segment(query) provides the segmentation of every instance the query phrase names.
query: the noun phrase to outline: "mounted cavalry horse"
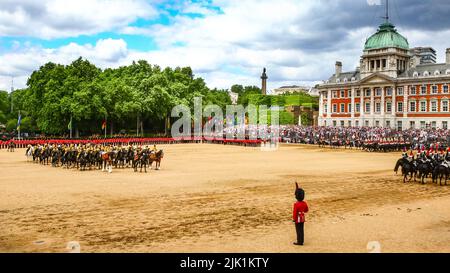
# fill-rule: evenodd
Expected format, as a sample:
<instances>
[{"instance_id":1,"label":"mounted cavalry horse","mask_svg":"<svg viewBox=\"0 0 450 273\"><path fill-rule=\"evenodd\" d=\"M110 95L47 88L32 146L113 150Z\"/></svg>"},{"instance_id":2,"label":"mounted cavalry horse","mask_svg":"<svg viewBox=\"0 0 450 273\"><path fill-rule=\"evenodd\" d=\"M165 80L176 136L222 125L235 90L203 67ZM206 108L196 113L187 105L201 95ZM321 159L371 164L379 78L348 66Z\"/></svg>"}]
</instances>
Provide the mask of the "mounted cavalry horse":
<instances>
[{"instance_id":1,"label":"mounted cavalry horse","mask_svg":"<svg viewBox=\"0 0 450 273\"><path fill-rule=\"evenodd\" d=\"M140 166L140 172L142 172L142 168L144 167L144 171L147 172L147 167L149 156L149 154L148 149L142 149L139 151L135 151L133 163L134 172L138 172L137 171L138 166Z\"/></svg>"},{"instance_id":2,"label":"mounted cavalry horse","mask_svg":"<svg viewBox=\"0 0 450 273\"><path fill-rule=\"evenodd\" d=\"M100 152L102 160L102 170L103 172L107 171L110 173L112 173L113 162L114 160L115 154L112 150L108 149L106 151L102 151Z\"/></svg>"},{"instance_id":3,"label":"mounted cavalry horse","mask_svg":"<svg viewBox=\"0 0 450 273\"><path fill-rule=\"evenodd\" d=\"M149 161L150 169L152 169L152 166L153 162L156 162L156 170L159 170L160 168L161 161L164 156L164 154L163 150L159 150L158 152L154 153L154 152L150 154Z\"/></svg>"},{"instance_id":4,"label":"mounted cavalry horse","mask_svg":"<svg viewBox=\"0 0 450 273\"><path fill-rule=\"evenodd\" d=\"M91 145L93 144L81 145L62 145L46 144L42 145L29 145L26 151L27 160L30 161L32 156L34 162L44 165L50 164L54 167L60 167L70 169L77 169L81 171L87 170L96 169L111 173L114 168L127 168L132 167L136 173L138 168L147 172L147 165L151 170L153 162L156 162L156 170L159 170L164 153L162 150L156 152L156 146L153 152L147 147L115 146Z\"/></svg>"},{"instance_id":5,"label":"mounted cavalry horse","mask_svg":"<svg viewBox=\"0 0 450 273\"><path fill-rule=\"evenodd\" d=\"M34 146L28 145L25 155L27 156L27 162L33 160L34 162L33 153L34 155L34 150L35 150Z\"/></svg>"},{"instance_id":6,"label":"mounted cavalry horse","mask_svg":"<svg viewBox=\"0 0 450 273\"><path fill-rule=\"evenodd\" d=\"M413 177L416 182L417 168L415 164L414 160L407 160L409 159L404 157L398 160L394 169L395 173L399 173L398 172L399 167L401 167L403 179L403 182L406 183L408 175L410 176L410 179L407 181L411 181Z\"/></svg>"},{"instance_id":7,"label":"mounted cavalry horse","mask_svg":"<svg viewBox=\"0 0 450 273\"><path fill-rule=\"evenodd\" d=\"M445 184L446 185L447 185L447 181L450 175L450 166L448 163L444 162L436 167L433 171L433 183L436 183L437 185L437 181L439 178L439 185L443 186L442 185L442 181L444 178Z\"/></svg>"},{"instance_id":8,"label":"mounted cavalry horse","mask_svg":"<svg viewBox=\"0 0 450 273\"><path fill-rule=\"evenodd\" d=\"M7 147L7 152L13 152L15 151L16 145L12 140L11 143L10 141Z\"/></svg>"},{"instance_id":9,"label":"mounted cavalry horse","mask_svg":"<svg viewBox=\"0 0 450 273\"><path fill-rule=\"evenodd\" d=\"M415 182L418 176L421 184L425 184L426 179L431 175L432 183L438 183L442 186L443 179L445 185L447 185L447 181L450 176L450 150L448 150L446 155L436 153L435 155L425 154L423 151L415 160L412 154L409 158L405 153L402 158L397 161L394 171L397 173L400 166L402 169L402 174L404 183L406 183L408 175L410 177L409 182L414 177Z\"/></svg>"}]
</instances>

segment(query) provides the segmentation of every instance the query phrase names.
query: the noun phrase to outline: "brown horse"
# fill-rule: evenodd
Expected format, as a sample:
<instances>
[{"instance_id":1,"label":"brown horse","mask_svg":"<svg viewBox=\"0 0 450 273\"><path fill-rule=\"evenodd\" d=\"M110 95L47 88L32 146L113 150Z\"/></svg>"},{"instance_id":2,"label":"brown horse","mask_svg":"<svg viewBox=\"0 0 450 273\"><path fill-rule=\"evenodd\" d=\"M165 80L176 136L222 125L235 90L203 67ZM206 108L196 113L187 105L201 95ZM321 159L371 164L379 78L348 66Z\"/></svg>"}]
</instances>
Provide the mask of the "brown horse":
<instances>
[{"instance_id":1,"label":"brown horse","mask_svg":"<svg viewBox=\"0 0 450 273\"><path fill-rule=\"evenodd\" d=\"M153 162L156 162L156 170L159 170L160 168L161 161L164 156L164 154L163 150L161 150L155 153L151 153L149 159L150 170L151 168L152 170L152 166Z\"/></svg>"}]
</instances>

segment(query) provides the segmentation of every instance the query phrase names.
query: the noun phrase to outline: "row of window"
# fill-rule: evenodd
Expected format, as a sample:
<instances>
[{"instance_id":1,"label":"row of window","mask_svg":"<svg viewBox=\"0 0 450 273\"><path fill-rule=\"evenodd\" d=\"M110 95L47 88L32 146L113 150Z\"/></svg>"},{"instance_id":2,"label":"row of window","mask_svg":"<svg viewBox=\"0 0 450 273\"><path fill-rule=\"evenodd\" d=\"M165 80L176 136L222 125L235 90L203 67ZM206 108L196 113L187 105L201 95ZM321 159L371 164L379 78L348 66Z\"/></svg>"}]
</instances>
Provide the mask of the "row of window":
<instances>
[{"instance_id":1,"label":"row of window","mask_svg":"<svg viewBox=\"0 0 450 273\"><path fill-rule=\"evenodd\" d=\"M416 78L420 76L427 77L431 76L431 73L428 71L423 72L423 74L418 73L420 72L415 71L413 74L413 77ZM442 74L441 71L437 70L435 70L433 74L435 76L440 76ZM445 75L450 75L450 69L448 69L445 71Z\"/></svg>"},{"instance_id":2,"label":"row of window","mask_svg":"<svg viewBox=\"0 0 450 273\"><path fill-rule=\"evenodd\" d=\"M434 112L438 112L438 101L434 100L432 100L429 105L429 109L427 109L428 105L427 101L420 101L417 105L417 101L410 101L409 104L409 112L414 112L418 111L423 112L429 112L427 111ZM443 112L449 112L449 101L444 99L441 103L440 111Z\"/></svg>"},{"instance_id":3,"label":"row of window","mask_svg":"<svg viewBox=\"0 0 450 273\"><path fill-rule=\"evenodd\" d=\"M336 99L337 98L352 98L352 91L348 91L347 97L344 90L339 91L332 91L332 98ZM423 95L427 95L427 86L421 86L419 91L415 85L410 88L410 95L416 95L418 94ZM377 87L374 91L374 95L378 97L382 97L382 89ZM434 84L431 88L431 94L438 94L438 86ZM403 96L404 92L403 87L398 87L396 94L398 96ZM393 91L392 88L386 88L385 96L392 96ZM447 94L449 93L449 85L444 85L442 89L442 93ZM364 92L364 97L371 97L371 90L367 88ZM361 91L356 89L355 97L361 97Z\"/></svg>"},{"instance_id":4,"label":"row of window","mask_svg":"<svg viewBox=\"0 0 450 273\"><path fill-rule=\"evenodd\" d=\"M419 93L417 89L414 85L410 90L410 95L415 95L419 94L422 95L426 95L427 93L427 87L425 86L421 86ZM431 87L431 94L438 94L438 86L434 85L432 86ZM449 93L449 87L448 85L444 85L442 91L442 93L447 94Z\"/></svg>"},{"instance_id":5,"label":"row of window","mask_svg":"<svg viewBox=\"0 0 450 273\"><path fill-rule=\"evenodd\" d=\"M413 78L417 78L421 76L426 77L430 77L431 73L428 71L426 71L422 74L416 71L414 72L413 73ZM377 63L377 67L374 67L373 63L372 65L371 63L370 70L372 71L384 69L386 68L386 64L383 62L381 68ZM397 63L397 67L400 71L405 69L405 63L400 63L402 64ZM438 76L443 75L441 71L437 70L433 73L434 76ZM450 75L450 69L445 70L445 75ZM342 82L347 83L349 80L346 76L342 81ZM336 82L337 83L341 83L341 79L337 77ZM357 80L356 76L350 79L353 82ZM327 79L326 83L330 83L329 79L328 81ZM399 61L398 59L397 62Z\"/></svg>"},{"instance_id":6,"label":"row of window","mask_svg":"<svg viewBox=\"0 0 450 273\"><path fill-rule=\"evenodd\" d=\"M438 109L439 104L437 100L431 100L428 106L427 101L419 101L419 104L415 101L410 101L408 111L411 112L437 112L440 110L440 112L449 112L449 100L442 100L440 109ZM340 103L339 106L339 113L351 113L353 109L351 104ZM371 103L367 101L364 105L364 113L371 113ZM386 102L385 113L392 113L392 102ZM374 113L381 113L381 102L376 102L374 108ZM404 112L404 106L403 102L397 102L397 112ZM338 104L332 104L332 113L338 113ZM355 112L360 114L360 103L355 103ZM326 103L324 106L324 113L328 113L328 106Z\"/></svg>"},{"instance_id":7,"label":"row of window","mask_svg":"<svg viewBox=\"0 0 450 273\"><path fill-rule=\"evenodd\" d=\"M418 129L417 125L421 126L418 128L423 129L437 129L438 127L437 121L432 121L427 123L426 121L421 121L417 124L416 125L416 121L410 121L409 124L409 128L412 129ZM352 121L347 121L341 120L339 124L342 127L346 127L344 126L352 127L353 125ZM440 128L446 130L448 129L448 121L442 121L440 125ZM397 121L397 129L402 131L403 127L403 121ZM391 121L387 120L383 126L389 128L391 128ZM374 126L377 127L381 127L381 123L379 120L375 120ZM354 126L359 128L360 124L358 120L357 120L356 119ZM370 123L367 119L364 123L364 126L369 127ZM334 127L338 126L338 124L339 123L335 120L332 121ZM324 126L327 126L326 121L325 122Z\"/></svg>"},{"instance_id":8,"label":"row of window","mask_svg":"<svg viewBox=\"0 0 450 273\"><path fill-rule=\"evenodd\" d=\"M349 126L347 127L352 127L353 125L352 121L348 120L346 125L346 122L343 120L340 121L340 126L342 127ZM391 121L387 120L385 123L385 127L391 127ZM381 127L381 125L380 121L376 120L374 126L377 127ZM399 121L397 124L399 130L402 130L402 121ZM370 123L367 119L364 123L365 128L370 126ZM354 126L356 127L360 127L360 124L358 120L356 120ZM334 127L338 126L338 124L336 120L333 120L332 122ZM325 124L323 125L327 126L326 121L324 122Z\"/></svg>"}]
</instances>

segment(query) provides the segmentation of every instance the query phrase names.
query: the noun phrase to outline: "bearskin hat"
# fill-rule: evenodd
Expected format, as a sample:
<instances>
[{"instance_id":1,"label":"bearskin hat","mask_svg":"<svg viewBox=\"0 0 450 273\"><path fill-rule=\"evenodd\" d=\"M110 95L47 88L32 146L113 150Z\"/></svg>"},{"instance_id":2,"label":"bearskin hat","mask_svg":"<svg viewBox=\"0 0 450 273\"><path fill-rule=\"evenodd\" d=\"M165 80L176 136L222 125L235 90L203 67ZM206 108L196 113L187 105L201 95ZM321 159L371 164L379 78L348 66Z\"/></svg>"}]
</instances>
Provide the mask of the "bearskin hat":
<instances>
[{"instance_id":1,"label":"bearskin hat","mask_svg":"<svg viewBox=\"0 0 450 273\"><path fill-rule=\"evenodd\" d=\"M305 198L305 191L297 185L299 184L297 183L296 182L296 187L295 196L298 201L303 201Z\"/></svg>"}]
</instances>

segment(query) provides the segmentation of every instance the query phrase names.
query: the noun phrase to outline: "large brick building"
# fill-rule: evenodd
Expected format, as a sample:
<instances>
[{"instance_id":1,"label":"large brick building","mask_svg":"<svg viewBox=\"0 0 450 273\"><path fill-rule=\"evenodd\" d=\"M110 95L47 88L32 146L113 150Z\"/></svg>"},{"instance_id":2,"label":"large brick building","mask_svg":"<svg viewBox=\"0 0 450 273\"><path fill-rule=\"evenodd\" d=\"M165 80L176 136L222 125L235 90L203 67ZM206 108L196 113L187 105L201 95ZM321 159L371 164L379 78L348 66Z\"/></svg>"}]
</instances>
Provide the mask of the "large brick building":
<instances>
[{"instance_id":1,"label":"large brick building","mask_svg":"<svg viewBox=\"0 0 450 273\"><path fill-rule=\"evenodd\" d=\"M334 75L318 87L320 92L319 125L324 126L351 126L390 127L399 129L418 128L449 128L450 116L450 48L446 52L446 63L438 64L424 64L418 54L411 54L408 40L396 31L394 26L388 20L379 27L377 32L366 41L360 63L360 67L350 72L342 72L342 63L337 61Z\"/></svg>"}]
</instances>

